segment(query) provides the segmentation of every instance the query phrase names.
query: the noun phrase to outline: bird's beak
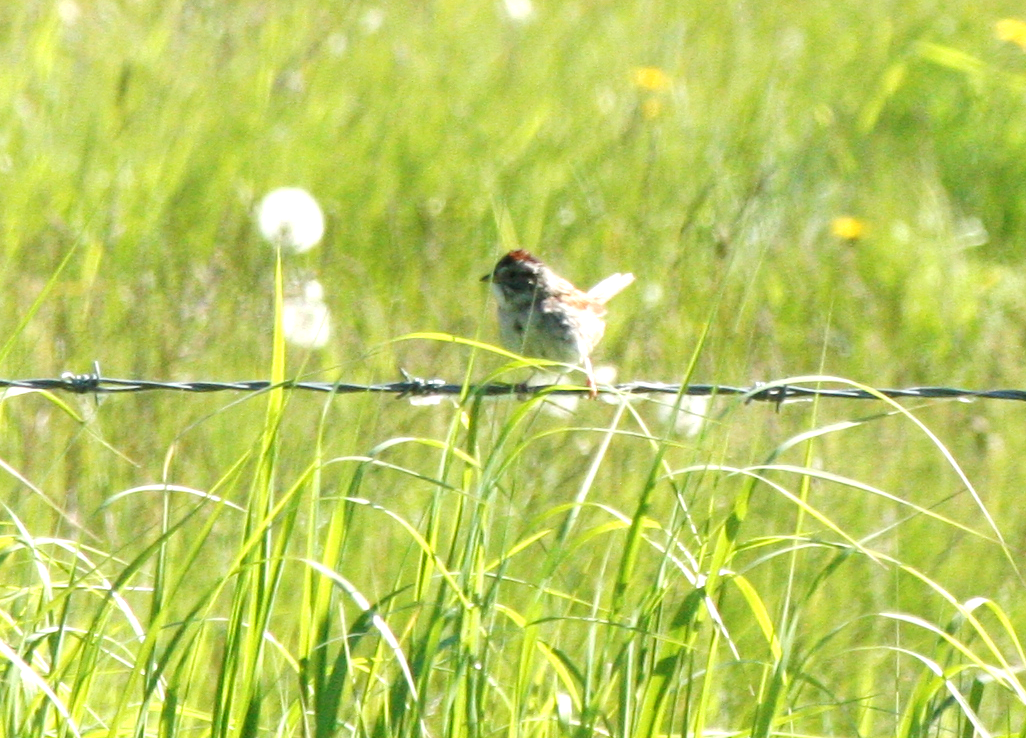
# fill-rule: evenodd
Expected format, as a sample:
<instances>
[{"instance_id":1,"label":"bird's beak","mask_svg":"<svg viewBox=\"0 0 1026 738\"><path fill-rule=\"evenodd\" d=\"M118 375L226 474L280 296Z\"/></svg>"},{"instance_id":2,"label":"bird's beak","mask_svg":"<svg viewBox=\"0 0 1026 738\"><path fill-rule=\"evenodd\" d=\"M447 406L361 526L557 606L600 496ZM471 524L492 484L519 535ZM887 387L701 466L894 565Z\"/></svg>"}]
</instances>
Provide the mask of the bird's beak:
<instances>
[{"instance_id":1,"label":"bird's beak","mask_svg":"<svg viewBox=\"0 0 1026 738\"><path fill-rule=\"evenodd\" d=\"M492 281L493 273L489 273L485 275L480 279L480 282L488 282Z\"/></svg>"}]
</instances>

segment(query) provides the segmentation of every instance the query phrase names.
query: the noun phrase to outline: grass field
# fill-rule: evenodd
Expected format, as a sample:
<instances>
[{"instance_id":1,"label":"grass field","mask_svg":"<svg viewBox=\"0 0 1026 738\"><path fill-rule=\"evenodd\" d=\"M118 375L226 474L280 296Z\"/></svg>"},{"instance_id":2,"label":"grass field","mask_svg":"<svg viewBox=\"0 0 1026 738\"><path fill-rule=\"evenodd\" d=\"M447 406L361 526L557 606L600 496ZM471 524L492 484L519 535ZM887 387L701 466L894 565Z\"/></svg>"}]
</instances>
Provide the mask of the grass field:
<instances>
[{"instance_id":1,"label":"grass field","mask_svg":"<svg viewBox=\"0 0 1026 738\"><path fill-rule=\"evenodd\" d=\"M0 11L0 346L0 378L53 377L99 365L106 377L394 382L402 370L459 383L526 378L497 351L494 306L481 279L505 248L527 247L583 287L614 271L634 271L638 282L614 301L596 362L616 366L619 379L738 385L811 377L827 386L1026 387L1026 275L1022 271L1026 200L1026 19L1014 3L671 1L342 2L323 0L19 0ZM365 394L333 397L279 390L255 394L134 393L100 398L13 391L0 401L0 731L5 736L959 736L1026 736L1026 570L1024 409L1011 401L825 401L773 405L720 396L704 407L670 396L554 407L544 398L488 401L472 394L432 406ZM314 249L276 254L256 225L260 198L281 186L304 187L324 209L326 233ZM316 278L332 328L324 346L312 350L284 340L290 301Z\"/></svg>"}]
</instances>

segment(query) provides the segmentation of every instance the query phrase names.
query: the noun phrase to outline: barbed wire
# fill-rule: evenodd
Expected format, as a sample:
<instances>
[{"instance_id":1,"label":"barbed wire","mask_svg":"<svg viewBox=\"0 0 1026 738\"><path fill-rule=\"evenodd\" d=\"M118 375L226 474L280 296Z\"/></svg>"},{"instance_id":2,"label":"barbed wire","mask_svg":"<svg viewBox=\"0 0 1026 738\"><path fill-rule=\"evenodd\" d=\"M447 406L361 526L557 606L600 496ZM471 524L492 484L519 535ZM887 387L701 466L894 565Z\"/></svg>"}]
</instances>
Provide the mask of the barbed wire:
<instances>
[{"instance_id":1,"label":"barbed wire","mask_svg":"<svg viewBox=\"0 0 1026 738\"><path fill-rule=\"evenodd\" d=\"M585 395L590 393L589 388L538 384L494 383L468 386L439 379L424 379L412 376L402 369L403 380L372 384L288 380L276 384L266 380L222 381L191 381L175 382L103 377L95 363L94 372L87 374L64 373L58 378L20 379L0 379L0 389L11 389L66 392L76 394L111 394L159 391L206 393L227 391L242 392L264 392L278 387L289 390L304 390L336 394L376 393L393 394L398 398L471 395L524 397L544 393L563 395ZM780 405L786 402L817 397L847 399L913 398L928 399L990 399L1026 401L1026 390L1003 389L973 390L948 387L916 387L897 389L824 388L803 383L756 384L750 387L704 384L686 385L659 382L636 381L614 385L599 385L599 394L714 396L742 396L747 401L769 402Z\"/></svg>"}]
</instances>

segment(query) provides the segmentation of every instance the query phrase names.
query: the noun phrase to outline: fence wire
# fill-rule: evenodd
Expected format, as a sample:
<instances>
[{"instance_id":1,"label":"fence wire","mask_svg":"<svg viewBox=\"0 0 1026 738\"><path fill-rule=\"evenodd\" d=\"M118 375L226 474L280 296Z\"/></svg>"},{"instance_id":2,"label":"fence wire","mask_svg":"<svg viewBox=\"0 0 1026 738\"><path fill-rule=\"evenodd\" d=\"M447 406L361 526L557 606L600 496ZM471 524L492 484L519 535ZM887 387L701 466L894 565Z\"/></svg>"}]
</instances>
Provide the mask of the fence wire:
<instances>
[{"instance_id":1,"label":"fence wire","mask_svg":"<svg viewBox=\"0 0 1026 738\"><path fill-rule=\"evenodd\" d=\"M542 393L565 395L588 395L590 389L546 384L520 384L498 383L468 386L439 379L421 379L402 371L403 380L373 384L289 380L276 384L266 380L174 382L103 377L96 366L91 374L64 373L58 378L22 379L0 379L0 389L51 391L79 394L110 394L158 391L205 393L218 392L262 392L279 387L289 390L303 390L337 394L376 393L394 395L398 398L471 395L524 397ZM779 405L787 402L815 397L847 399L913 398L928 399L990 399L1026 401L1026 390L1005 389L975 390L946 387L916 387L897 389L824 388L802 384L756 384L750 387L704 384L686 385L659 382L635 381L597 388L600 394L721 396L742 396L748 401L770 402Z\"/></svg>"}]
</instances>

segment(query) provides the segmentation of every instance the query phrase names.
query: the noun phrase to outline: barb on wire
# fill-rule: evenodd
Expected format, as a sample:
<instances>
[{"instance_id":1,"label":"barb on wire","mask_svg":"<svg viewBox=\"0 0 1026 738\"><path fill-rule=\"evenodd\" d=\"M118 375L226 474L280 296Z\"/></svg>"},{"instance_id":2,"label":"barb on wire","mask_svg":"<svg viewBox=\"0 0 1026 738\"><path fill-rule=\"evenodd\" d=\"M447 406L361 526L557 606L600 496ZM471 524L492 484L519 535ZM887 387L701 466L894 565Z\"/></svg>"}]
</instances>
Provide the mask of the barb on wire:
<instances>
[{"instance_id":1,"label":"barb on wire","mask_svg":"<svg viewBox=\"0 0 1026 738\"><path fill-rule=\"evenodd\" d=\"M599 392L604 394L709 396L716 395L741 396L747 401L759 401L777 404L816 397L850 399L906 398L965 399L981 398L1026 401L1026 390L1003 389L975 390L944 387L921 387L867 390L852 387L826 388L804 384L756 384L752 387L700 384L684 386L671 383L637 381L610 386L599 386ZM393 394L398 398L473 394L493 397L506 396L516 397L545 393L564 395L584 395L591 391L585 387L496 383L466 386L439 379L421 379L401 369L402 381L373 384L359 384L340 382L285 381L279 386L291 390L305 390L337 394L376 393ZM67 372L58 378L22 379L0 379L0 390L11 388L26 390L69 392L75 394L115 394L128 392L167 391L206 393L223 391L246 392L262 392L274 388L268 380L172 382L102 377L98 364L94 362L93 373L81 375Z\"/></svg>"}]
</instances>

